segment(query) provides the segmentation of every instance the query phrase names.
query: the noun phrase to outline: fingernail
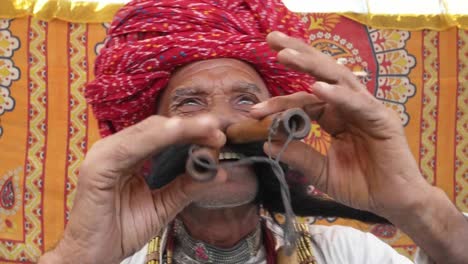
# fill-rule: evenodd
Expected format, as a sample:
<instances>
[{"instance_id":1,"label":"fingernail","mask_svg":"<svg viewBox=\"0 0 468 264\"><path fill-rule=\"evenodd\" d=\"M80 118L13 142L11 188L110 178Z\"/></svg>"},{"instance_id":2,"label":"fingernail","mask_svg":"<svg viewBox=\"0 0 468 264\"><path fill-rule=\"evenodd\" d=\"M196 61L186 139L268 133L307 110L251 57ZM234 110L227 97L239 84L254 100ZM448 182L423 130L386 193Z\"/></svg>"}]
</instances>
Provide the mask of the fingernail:
<instances>
[{"instance_id":1,"label":"fingernail","mask_svg":"<svg viewBox=\"0 0 468 264\"><path fill-rule=\"evenodd\" d=\"M278 37L284 38L289 37L287 35L279 31L276 31L275 34L277 34Z\"/></svg>"},{"instance_id":2,"label":"fingernail","mask_svg":"<svg viewBox=\"0 0 468 264\"><path fill-rule=\"evenodd\" d=\"M288 53L293 56L298 56L300 53L299 52L295 50L290 48L287 48L283 50L283 51Z\"/></svg>"},{"instance_id":3,"label":"fingernail","mask_svg":"<svg viewBox=\"0 0 468 264\"><path fill-rule=\"evenodd\" d=\"M326 89L329 85L327 83L321 82L315 82L313 86L313 88L324 89Z\"/></svg>"}]
</instances>

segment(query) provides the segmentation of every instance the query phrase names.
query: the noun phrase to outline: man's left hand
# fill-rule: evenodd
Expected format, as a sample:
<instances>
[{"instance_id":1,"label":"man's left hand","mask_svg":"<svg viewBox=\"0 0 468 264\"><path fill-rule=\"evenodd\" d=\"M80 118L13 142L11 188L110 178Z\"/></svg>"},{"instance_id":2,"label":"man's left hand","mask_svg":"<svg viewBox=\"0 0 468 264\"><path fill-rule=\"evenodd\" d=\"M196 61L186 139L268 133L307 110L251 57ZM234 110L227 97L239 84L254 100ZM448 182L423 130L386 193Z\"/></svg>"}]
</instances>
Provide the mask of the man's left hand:
<instances>
[{"instance_id":1,"label":"man's left hand","mask_svg":"<svg viewBox=\"0 0 468 264\"><path fill-rule=\"evenodd\" d=\"M300 93L272 98L253 107L250 114L254 117L259 118L291 108L300 107L327 132L333 136L326 156L320 154L307 144L297 141L291 143L282 156L281 160L307 176L313 185L342 203L355 208L370 211L386 218L409 235L437 263L466 263L468 256L465 246L468 242L468 222L448 198L443 191L428 184L421 175L417 164L409 148L401 122L396 113L386 107L367 91L366 87L358 81L352 72L342 65L338 65L334 59L309 46L300 40L292 38L278 32L269 33L267 40L272 48L278 51L278 61L293 69L308 73L316 78L317 82L311 87L312 93ZM277 142L272 145L270 154L277 155L283 146L283 142ZM269 152L270 148L265 146L265 152Z\"/></svg>"},{"instance_id":2,"label":"man's left hand","mask_svg":"<svg viewBox=\"0 0 468 264\"><path fill-rule=\"evenodd\" d=\"M427 194L433 192L433 187L427 183L421 175L407 143L401 122L396 113L386 107L372 95L368 91L346 67L337 64L335 60L299 40L273 32L267 39L270 46L278 51L278 61L291 68L309 73L319 80L311 88L312 94L304 92L275 97L253 107L251 115L258 118L295 107L299 107L305 110L313 120L317 121L324 130L332 135L331 144L325 157L303 142L292 142L282 157L282 160L308 177L313 185L342 203L361 210L367 210L391 219L397 214L412 210L423 202ZM283 142L275 142L272 147L273 155L277 154L282 147Z\"/></svg>"}]
</instances>

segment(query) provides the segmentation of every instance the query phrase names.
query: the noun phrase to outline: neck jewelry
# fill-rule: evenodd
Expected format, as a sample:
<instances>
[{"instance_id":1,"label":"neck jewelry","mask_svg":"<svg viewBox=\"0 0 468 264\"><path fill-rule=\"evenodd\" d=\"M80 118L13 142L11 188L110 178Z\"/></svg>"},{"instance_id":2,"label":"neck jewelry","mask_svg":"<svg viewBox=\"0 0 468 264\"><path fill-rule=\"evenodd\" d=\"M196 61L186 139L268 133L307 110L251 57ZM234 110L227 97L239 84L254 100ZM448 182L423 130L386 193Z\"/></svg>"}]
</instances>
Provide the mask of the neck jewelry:
<instances>
[{"instance_id":1,"label":"neck jewelry","mask_svg":"<svg viewBox=\"0 0 468 264\"><path fill-rule=\"evenodd\" d=\"M261 225L259 222L253 233L243 239L230 249L225 249L216 247L195 239L190 236L186 230L183 224L180 220L176 219L174 223L174 233L176 245L174 253L174 257L175 263L193 264L210 263L236 264L245 263L254 256L256 256L261 246L262 237L261 232Z\"/></svg>"}]
</instances>

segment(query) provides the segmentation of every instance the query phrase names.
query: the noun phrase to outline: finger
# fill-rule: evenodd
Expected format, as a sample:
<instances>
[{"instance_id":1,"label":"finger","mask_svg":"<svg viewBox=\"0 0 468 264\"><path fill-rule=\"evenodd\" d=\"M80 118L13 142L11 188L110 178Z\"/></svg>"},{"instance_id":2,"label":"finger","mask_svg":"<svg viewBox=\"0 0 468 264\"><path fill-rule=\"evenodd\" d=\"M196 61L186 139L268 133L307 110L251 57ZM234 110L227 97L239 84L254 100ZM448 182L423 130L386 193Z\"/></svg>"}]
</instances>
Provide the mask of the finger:
<instances>
[{"instance_id":1,"label":"finger","mask_svg":"<svg viewBox=\"0 0 468 264\"><path fill-rule=\"evenodd\" d=\"M330 105L334 106L342 112L348 114L352 114L356 113L365 112L364 110L372 111L372 109L368 109L369 100L376 100L367 90L363 91L350 91L339 85L333 85L323 82L317 82L313 84L314 93L317 97L326 102Z\"/></svg>"},{"instance_id":2,"label":"finger","mask_svg":"<svg viewBox=\"0 0 468 264\"><path fill-rule=\"evenodd\" d=\"M317 121L326 132L332 135L338 134L344 130L344 121L334 109L335 107L313 94L302 92L297 93L285 96L280 96L272 98L256 105L251 108L250 114L253 118L260 119L266 116L293 108L298 107L303 109L312 121ZM324 98L329 99L328 97L324 96Z\"/></svg>"},{"instance_id":3,"label":"finger","mask_svg":"<svg viewBox=\"0 0 468 264\"><path fill-rule=\"evenodd\" d=\"M341 87L337 85L332 85L325 82L315 82L312 87L315 95L322 100L332 105L343 107L348 110L354 110L357 105L353 103L354 91L346 91L345 88Z\"/></svg>"},{"instance_id":4,"label":"finger","mask_svg":"<svg viewBox=\"0 0 468 264\"><path fill-rule=\"evenodd\" d=\"M358 91L347 91L338 85L332 85L322 82L318 82L313 85L314 92L319 98L328 103L328 106L335 108L335 111L325 111L318 122L325 130L332 135L343 131L345 126L349 127L352 126L358 128L372 136L379 138L384 138L391 132L401 133L401 123L395 112L385 107L382 103L366 90Z\"/></svg>"},{"instance_id":5,"label":"finger","mask_svg":"<svg viewBox=\"0 0 468 264\"><path fill-rule=\"evenodd\" d=\"M304 142L298 141L292 141L280 156L281 161L289 165L293 169L298 171L307 176L311 184L320 189L325 181L326 173L326 157ZM284 142L271 142L271 146L269 143L265 143L264 148L265 153L275 157L279 154L283 147Z\"/></svg>"},{"instance_id":6,"label":"finger","mask_svg":"<svg viewBox=\"0 0 468 264\"><path fill-rule=\"evenodd\" d=\"M304 52L305 53L309 51L309 45L303 41L296 38L291 37L281 32L277 31L270 32L267 36L266 40L269 46L274 50L279 52L280 51L286 48L289 48L300 52Z\"/></svg>"},{"instance_id":7,"label":"finger","mask_svg":"<svg viewBox=\"0 0 468 264\"><path fill-rule=\"evenodd\" d=\"M267 37L267 41L271 48L279 52L278 55L278 61L293 69L306 72L310 74L318 80L334 84L342 82L348 83L353 89L362 89L363 87L350 70L344 66L337 64L335 59L310 46L301 40L291 37L279 32L272 32Z\"/></svg>"},{"instance_id":8,"label":"finger","mask_svg":"<svg viewBox=\"0 0 468 264\"><path fill-rule=\"evenodd\" d=\"M127 128L113 135L98 141L91 149L84 163L93 167L97 170L109 173L109 169L114 174L126 171L167 146L177 143L192 143L217 148L223 146L226 139L224 134L219 129L219 123L216 118L209 116L202 116L191 118L168 118L160 116L152 116L133 126Z\"/></svg>"},{"instance_id":9,"label":"finger","mask_svg":"<svg viewBox=\"0 0 468 264\"><path fill-rule=\"evenodd\" d=\"M288 109L295 108L302 108L305 110L310 109L314 109L323 106L324 102L314 95L309 93L303 92L299 92L290 95L274 97L266 101L260 103L253 106L250 111L250 115L255 118L259 119L272 114L284 111Z\"/></svg>"}]
</instances>

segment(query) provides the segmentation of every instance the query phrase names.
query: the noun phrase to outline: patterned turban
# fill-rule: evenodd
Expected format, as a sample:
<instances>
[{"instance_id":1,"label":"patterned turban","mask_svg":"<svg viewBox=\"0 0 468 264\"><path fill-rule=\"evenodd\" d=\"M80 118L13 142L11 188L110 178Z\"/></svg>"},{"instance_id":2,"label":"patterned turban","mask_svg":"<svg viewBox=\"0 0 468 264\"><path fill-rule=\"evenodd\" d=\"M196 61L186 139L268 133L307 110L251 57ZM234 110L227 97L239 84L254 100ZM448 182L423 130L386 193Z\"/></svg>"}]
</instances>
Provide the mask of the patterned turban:
<instances>
[{"instance_id":1,"label":"patterned turban","mask_svg":"<svg viewBox=\"0 0 468 264\"><path fill-rule=\"evenodd\" d=\"M308 90L313 80L306 74L289 70L277 63L276 53L269 48L266 42L266 36L269 32L277 30L294 37L306 39L306 27L297 16L287 10L280 0L141 0L130 2L117 13L110 27L105 45L96 59L95 68L95 80L87 84L85 96L92 106L99 125L101 136L107 136L142 120L155 113L158 93L166 86L173 71L178 67L192 62L216 58L235 58L253 65L262 77L273 96Z\"/></svg>"}]
</instances>

